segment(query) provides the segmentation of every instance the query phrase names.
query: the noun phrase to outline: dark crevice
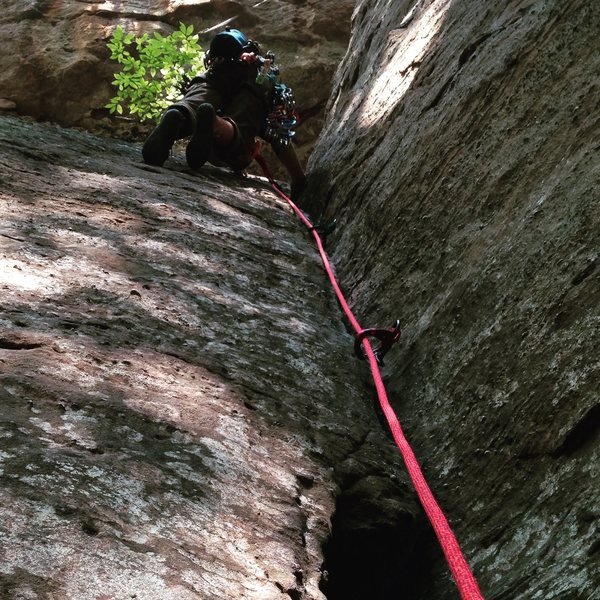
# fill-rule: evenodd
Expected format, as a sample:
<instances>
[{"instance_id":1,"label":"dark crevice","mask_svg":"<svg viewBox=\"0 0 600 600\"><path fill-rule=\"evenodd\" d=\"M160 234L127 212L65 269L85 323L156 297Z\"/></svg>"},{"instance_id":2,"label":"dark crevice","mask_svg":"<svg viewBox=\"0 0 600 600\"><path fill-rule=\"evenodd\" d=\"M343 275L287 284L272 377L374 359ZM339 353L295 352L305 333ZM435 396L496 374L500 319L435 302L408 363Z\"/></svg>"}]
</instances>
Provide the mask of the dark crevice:
<instances>
[{"instance_id":1,"label":"dark crevice","mask_svg":"<svg viewBox=\"0 0 600 600\"><path fill-rule=\"evenodd\" d=\"M82 530L88 535L93 536L97 536L100 532L99 528L98 527L93 521L89 520L88 520L82 523Z\"/></svg>"},{"instance_id":2,"label":"dark crevice","mask_svg":"<svg viewBox=\"0 0 600 600\"><path fill-rule=\"evenodd\" d=\"M284 594L288 596L293 600L301 600L302 596L302 592L300 590L293 588L287 589L279 582L275 582L276 587Z\"/></svg>"},{"instance_id":3,"label":"dark crevice","mask_svg":"<svg viewBox=\"0 0 600 600\"><path fill-rule=\"evenodd\" d=\"M6 238L14 240L15 241L24 242L27 241L23 238L18 237L14 236L4 233L0 233L1 236Z\"/></svg>"},{"instance_id":4,"label":"dark crevice","mask_svg":"<svg viewBox=\"0 0 600 600\"><path fill-rule=\"evenodd\" d=\"M423 110L421 113L422 115L438 105L448 88L454 83L455 75L454 75L444 83L434 98Z\"/></svg>"},{"instance_id":5,"label":"dark crevice","mask_svg":"<svg viewBox=\"0 0 600 600\"><path fill-rule=\"evenodd\" d=\"M313 487L314 483L314 478L311 476L299 474L297 474L296 479L298 483L302 488L309 489Z\"/></svg>"},{"instance_id":6,"label":"dark crevice","mask_svg":"<svg viewBox=\"0 0 600 600\"><path fill-rule=\"evenodd\" d=\"M577 423L566 436L562 443L552 454L552 458L558 458L564 456L570 456L591 442L596 436L600 430L600 403L590 409Z\"/></svg>"},{"instance_id":7,"label":"dark crevice","mask_svg":"<svg viewBox=\"0 0 600 600\"><path fill-rule=\"evenodd\" d=\"M596 267L596 261L593 261L584 269L577 275L573 278L571 282L573 286L577 286L593 273Z\"/></svg>"},{"instance_id":8,"label":"dark crevice","mask_svg":"<svg viewBox=\"0 0 600 600\"><path fill-rule=\"evenodd\" d=\"M299 587L304 585L304 576L303 571L299 569L295 571L294 570L294 574L296 581L297 586Z\"/></svg>"},{"instance_id":9,"label":"dark crevice","mask_svg":"<svg viewBox=\"0 0 600 600\"><path fill-rule=\"evenodd\" d=\"M488 32L477 39L472 43L465 48L459 57L459 67L462 67L471 57L479 46L489 38L494 32Z\"/></svg>"},{"instance_id":10,"label":"dark crevice","mask_svg":"<svg viewBox=\"0 0 600 600\"><path fill-rule=\"evenodd\" d=\"M340 494L332 521L332 533L324 548L324 561L320 588L329 600L388 600L392 598L410 598L414 600L427 597L426 587L434 564L438 563L437 548L432 531L423 515L418 512L412 500L389 478L371 476L362 479Z\"/></svg>"},{"instance_id":11,"label":"dark crevice","mask_svg":"<svg viewBox=\"0 0 600 600\"><path fill-rule=\"evenodd\" d=\"M364 45L363 51L363 55L366 56L370 49L376 32L376 30L375 29L368 37Z\"/></svg>"},{"instance_id":12,"label":"dark crevice","mask_svg":"<svg viewBox=\"0 0 600 600\"><path fill-rule=\"evenodd\" d=\"M11 340L6 338L0 338L0 349L9 350L28 350L38 348L45 345L42 343L28 342Z\"/></svg>"}]
</instances>

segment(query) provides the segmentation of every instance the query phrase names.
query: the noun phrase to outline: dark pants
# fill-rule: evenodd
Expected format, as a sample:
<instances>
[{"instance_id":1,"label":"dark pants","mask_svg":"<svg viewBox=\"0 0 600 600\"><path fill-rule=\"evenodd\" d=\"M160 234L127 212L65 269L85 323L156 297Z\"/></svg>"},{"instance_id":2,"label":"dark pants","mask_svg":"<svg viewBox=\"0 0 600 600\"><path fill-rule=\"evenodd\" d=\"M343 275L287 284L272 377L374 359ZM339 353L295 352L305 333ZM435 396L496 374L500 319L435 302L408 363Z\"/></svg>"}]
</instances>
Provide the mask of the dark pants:
<instances>
[{"instance_id":1,"label":"dark pants","mask_svg":"<svg viewBox=\"0 0 600 600\"><path fill-rule=\"evenodd\" d=\"M212 105L219 115L229 120L235 125L236 135L232 143L225 148L214 145L209 161L218 164L226 164L237 170L245 168L252 160L251 152L254 147L255 138L263 135L270 106L272 87L257 85L252 81L246 81L236 85L234 82L217 79L213 81L210 77L200 76L193 80L184 97L173 106L189 116L191 123L191 134L195 131L197 126L196 111L201 104L208 103Z\"/></svg>"}]
</instances>

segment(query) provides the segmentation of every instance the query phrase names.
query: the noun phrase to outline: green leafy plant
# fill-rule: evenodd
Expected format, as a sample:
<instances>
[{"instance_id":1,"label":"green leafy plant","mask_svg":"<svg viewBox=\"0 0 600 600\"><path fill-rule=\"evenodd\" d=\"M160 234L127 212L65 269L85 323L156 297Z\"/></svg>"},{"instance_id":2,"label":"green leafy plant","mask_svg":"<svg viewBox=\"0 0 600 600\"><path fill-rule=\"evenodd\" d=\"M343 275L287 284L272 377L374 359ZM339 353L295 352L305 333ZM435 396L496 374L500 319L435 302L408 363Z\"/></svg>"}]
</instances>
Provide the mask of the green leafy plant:
<instances>
[{"instance_id":1,"label":"green leafy plant","mask_svg":"<svg viewBox=\"0 0 600 600\"><path fill-rule=\"evenodd\" d=\"M143 122L158 120L166 108L180 97L180 86L185 77L204 71L203 61L204 53L198 42L198 35L193 33L193 26L187 26L181 23L179 29L165 37L157 32L150 35L146 33L138 37L131 33L126 33L121 26L117 27L107 45L111 52L111 59L116 60L122 67L120 72L115 73L112 84L118 88L117 93L106 106L112 114L116 113L122 115L126 112Z\"/></svg>"}]
</instances>

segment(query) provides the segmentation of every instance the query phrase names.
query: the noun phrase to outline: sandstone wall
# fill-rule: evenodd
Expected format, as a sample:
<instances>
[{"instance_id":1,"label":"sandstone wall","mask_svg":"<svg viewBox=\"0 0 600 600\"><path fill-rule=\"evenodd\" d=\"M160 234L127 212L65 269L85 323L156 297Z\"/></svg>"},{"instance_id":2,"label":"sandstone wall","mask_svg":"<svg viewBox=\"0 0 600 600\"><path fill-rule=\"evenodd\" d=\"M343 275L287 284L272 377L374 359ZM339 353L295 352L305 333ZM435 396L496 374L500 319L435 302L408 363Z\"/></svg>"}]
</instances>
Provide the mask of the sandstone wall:
<instances>
[{"instance_id":1,"label":"sandstone wall","mask_svg":"<svg viewBox=\"0 0 600 600\"><path fill-rule=\"evenodd\" d=\"M598 139L598 74L600 70L600 3L583 0L516 0L502 3L459 0L409 1L361 0L354 11L351 45L336 75L326 125L310 162L311 186L305 206L338 218L339 226L329 241L344 285L364 321L386 327L398 316L404 324L403 346L386 361L396 409L454 526L487 598L585 599L597 597L599 536L598 405L600 382L600 223ZM456 598L452 586L438 576L426 598Z\"/></svg>"},{"instance_id":2,"label":"sandstone wall","mask_svg":"<svg viewBox=\"0 0 600 600\"><path fill-rule=\"evenodd\" d=\"M352 351L353 339L345 332L312 242L290 210L265 187L209 168L190 175L181 156L160 169L140 164L136 145L0 115L0 439L0 598L8 600L282 600L324 600L323 591L352 568L351 588L385 598L392 574L412 570L423 539L418 511L395 451L380 430ZM356 553L340 562L333 550L324 556L338 497L345 502L335 519L342 522L341 546Z\"/></svg>"},{"instance_id":3,"label":"sandstone wall","mask_svg":"<svg viewBox=\"0 0 600 600\"><path fill-rule=\"evenodd\" d=\"M399 590L410 598L456 598L455 588L409 493L399 458L381 431L349 350L353 342L341 329L314 253L270 194L211 170L192 176L178 157L159 170L139 164L139 147L4 117L0 118L0 162L2 315L0 337L2 528L0 595L10 598L177 598L310 598L386 600ZM335 78L324 132L310 163L311 181L306 208L339 218L338 228L328 241L344 285L363 324L387 326L399 316L404 324L403 343L386 358L386 374L402 424L488 598L588 600L597 594L599 321L598 94L600 4L581 0L514 0L502 4L453 0L362 0L353 13L353 38ZM286 77L306 106L318 105L328 93L333 61L342 54L348 5L311 2L67 2L7 2L0 20L0 97L24 114L97 129L104 127L95 110L111 95L105 42L116 23L166 32L181 20L201 27L231 21L276 50L286 66L298 60L299 72ZM307 25L300 38L290 37L287 23Z\"/></svg>"}]
</instances>

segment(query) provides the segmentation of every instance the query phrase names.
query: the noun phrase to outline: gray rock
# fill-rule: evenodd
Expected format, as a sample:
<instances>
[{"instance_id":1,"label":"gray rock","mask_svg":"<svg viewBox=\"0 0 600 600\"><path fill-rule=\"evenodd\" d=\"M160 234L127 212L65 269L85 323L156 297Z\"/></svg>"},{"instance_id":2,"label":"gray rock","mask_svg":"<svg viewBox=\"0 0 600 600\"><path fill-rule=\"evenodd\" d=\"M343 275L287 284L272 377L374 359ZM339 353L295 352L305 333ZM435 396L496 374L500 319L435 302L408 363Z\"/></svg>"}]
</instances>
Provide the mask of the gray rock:
<instances>
[{"instance_id":1,"label":"gray rock","mask_svg":"<svg viewBox=\"0 0 600 600\"><path fill-rule=\"evenodd\" d=\"M598 452L600 241L597 85L600 68L600 3L539 1L507 3L469 2L424 2L406 23L414 3L362 0L355 9L350 50L338 70L324 130L310 162L311 184L303 206L340 222L329 242L344 289L349 290L356 312L369 322L386 325L399 317L404 325L403 346L386 361L399 415L424 462L434 490L447 513L487 598L585 599L598 597L598 542L599 490ZM442 574L432 577L427 599L457 597Z\"/></svg>"},{"instance_id":2,"label":"gray rock","mask_svg":"<svg viewBox=\"0 0 600 600\"><path fill-rule=\"evenodd\" d=\"M285 207L256 181L238 181L215 169L191 175L178 157L161 170L140 165L138 147L0 116L1 273L0 368L3 556L0 560L0 596L11 598L262 598L274 597L385 600L396 595L433 600L457 597L444 561L408 488L398 456L373 414L371 389L350 357L352 341L341 326L314 250ZM335 76L325 129L310 162L310 184L302 206L340 222L328 241L344 288L364 325L387 326L399 317L404 325L402 344L385 358L392 403L487 598L589 600L598 595L598 370L599 332L597 87L599 3L538 0L508 3L360 0L354 9L352 41ZM307 60L289 81L311 106L324 98L303 83L330 90L318 56L334 57L345 44L327 22L344 22L349 9L310 2L257 2L251 11L239 2L178 3L176 9L161 3L106 3L9 3L0 18L0 93L28 115L81 115L108 97L110 77L104 44L116 22L166 30L201 13L214 26L229 20L273 47L286 65ZM283 25L273 33L271 5L284 23L307 21L299 40ZM328 43L313 47L320 34Z\"/></svg>"},{"instance_id":3,"label":"gray rock","mask_svg":"<svg viewBox=\"0 0 600 600\"><path fill-rule=\"evenodd\" d=\"M417 510L397 454L380 429L371 407L372 388L361 378L365 368L352 357L353 341L344 328L310 237L289 209L262 181L240 179L213 168L192 175L184 165L179 147L163 169L140 164L140 147L0 115L0 367L0 536L0 594L2 598L119 599L259 599L274 598L321 599L323 559L335 565L341 549L336 541L324 557L338 496L353 497L359 490L362 506L340 512L337 529L344 533L362 523L361 552L368 556L388 530L404 536L403 563L420 530ZM329 568L334 585L341 571Z\"/></svg>"}]
</instances>

